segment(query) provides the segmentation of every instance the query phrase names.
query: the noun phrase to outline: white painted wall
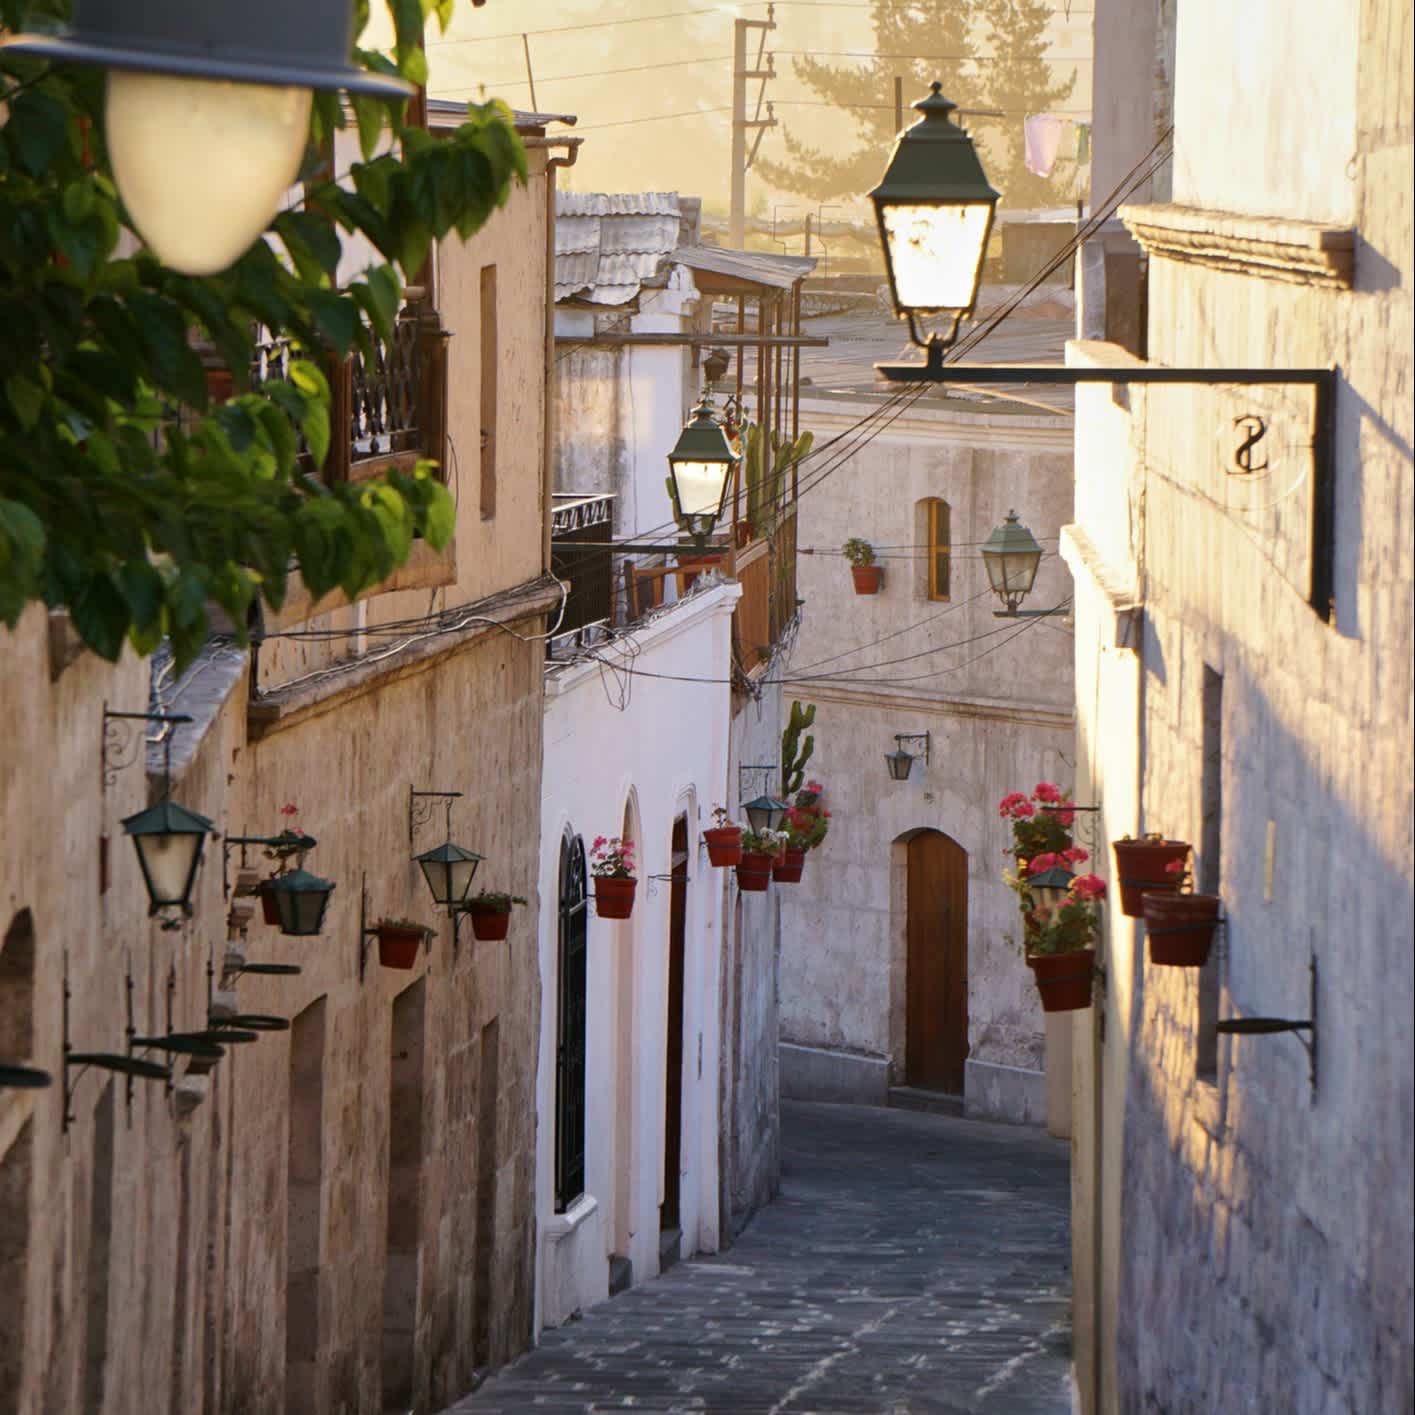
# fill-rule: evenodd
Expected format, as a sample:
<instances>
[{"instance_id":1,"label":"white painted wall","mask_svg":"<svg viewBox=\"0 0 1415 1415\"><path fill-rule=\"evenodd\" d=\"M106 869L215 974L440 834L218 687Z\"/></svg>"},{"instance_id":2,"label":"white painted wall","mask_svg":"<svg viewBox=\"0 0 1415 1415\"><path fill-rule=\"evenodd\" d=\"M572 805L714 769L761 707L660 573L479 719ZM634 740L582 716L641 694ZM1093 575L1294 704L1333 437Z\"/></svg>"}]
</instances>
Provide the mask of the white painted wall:
<instances>
[{"instance_id":1,"label":"white painted wall","mask_svg":"<svg viewBox=\"0 0 1415 1415\"><path fill-rule=\"evenodd\" d=\"M636 1282L656 1275L663 1178L669 886L649 877L668 873L674 819L686 813L690 854L684 985L681 1220L683 1255L718 1248L718 1098L724 873L711 868L698 843L713 804L726 798L730 720L730 634L735 585L706 589L635 630L633 659L616 647L603 650L603 661L553 670L547 680L542 814L540 963L543 994L537 1105L540 1118L536 1194L539 1252L538 1330L607 1297L608 1259L615 1252L630 1257ZM591 904L588 969L586 1200L565 1216L554 1214L555 1052L559 993L557 915L560 840L567 828L585 838L621 834L627 811L639 850L639 885L632 918L622 923L598 919Z\"/></svg>"},{"instance_id":2,"label":"white painted wall","mask_svg":"<svg viewBox=\"0 0 1415 1415\"><path fill-rule=\"evenodd\" d=\"M1070 593L1069 574L1056 552L1060 525L1072 514L1071 425L1063 416L912 409L802 496L800 507L798 591L805 602L784 696L817 704L816 751L807 772L825 783L833 821L826 843L810 857L804 884L782 890L782 1041L861 1058L876 1086L882 1060L902 1082L905 1062L906 932L901 838L923 827L943 831L969 853L969 1061L1033 1073L1019 1082L1040 1104L1044 1030L1034 987L1019 951L1005 939L1017 933L1015 898L1000 880L1008 834L995 809L1002 795L1046 779L1072 784L1072 644L1063 620L999 621L978 547L1013 506L1048 551L1027 607L1056 606ZM928 600L920 501L936 495L952 507L952 600ZM877 596L857 596L839 547L853 534L873 542L886 575ZM895 748L894 733L932 733L931 762L917 761L907 783L888 780L883 756ZM860 416L859 408L813 401L802 405L802 424L828 440Z\"/></svg>"}]
</instances>

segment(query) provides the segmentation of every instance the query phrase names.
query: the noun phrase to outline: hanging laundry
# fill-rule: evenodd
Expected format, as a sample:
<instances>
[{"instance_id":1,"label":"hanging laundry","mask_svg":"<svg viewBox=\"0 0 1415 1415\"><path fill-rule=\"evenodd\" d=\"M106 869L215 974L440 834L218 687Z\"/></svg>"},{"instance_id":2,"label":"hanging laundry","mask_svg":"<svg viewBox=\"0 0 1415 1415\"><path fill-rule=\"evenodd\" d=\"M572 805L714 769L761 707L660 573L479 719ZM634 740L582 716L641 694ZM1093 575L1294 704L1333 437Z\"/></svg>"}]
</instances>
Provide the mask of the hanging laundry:
<instances>
[{"instance_id":1,"label":"hanging laundry","mask_svg":"<svg viewBox=\"0 0 1415 1415\"><path fill-rule=\"evenodd\" d=\"M1028 115L1024 120L1024 163L1029 172L1042 178L1049 177L1056 161L1062 135L1071 120L1054 114Z\"/></svg>"}]
</instances>

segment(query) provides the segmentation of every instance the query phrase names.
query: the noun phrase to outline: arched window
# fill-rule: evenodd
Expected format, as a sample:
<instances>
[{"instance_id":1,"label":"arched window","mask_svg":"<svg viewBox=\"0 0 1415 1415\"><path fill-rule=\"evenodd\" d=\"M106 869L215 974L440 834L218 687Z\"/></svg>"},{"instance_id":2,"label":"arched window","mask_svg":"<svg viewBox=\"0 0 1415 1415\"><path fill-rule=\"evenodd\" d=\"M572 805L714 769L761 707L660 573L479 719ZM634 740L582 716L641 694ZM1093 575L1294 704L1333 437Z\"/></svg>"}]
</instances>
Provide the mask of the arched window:
<instances>
[{"instance_id":1,"label":"arched window","mask_svg":"<svg viewBox=\"0 0 1415 1415\"><path fill-rule=\"evenodd\" d=\"M587 975L587 874L583 839L568 833L562 839L560 855L558 929L558 995L556 1089L555 1210L562 1213L584 1192Z\"/></svg>"},{"instance_id":2,"label":"arched window","mask_svg":"<svg viewBox=\"0 0 1415 1415\"><path fill-rule=\"evenodd\" d=\"M923 530L927 552L926 564L925 595L929 600L946 601L951 598L950 579L951 563L951 507L942 498L927 498L921 503Z\"/></svg>"}]
</instances>

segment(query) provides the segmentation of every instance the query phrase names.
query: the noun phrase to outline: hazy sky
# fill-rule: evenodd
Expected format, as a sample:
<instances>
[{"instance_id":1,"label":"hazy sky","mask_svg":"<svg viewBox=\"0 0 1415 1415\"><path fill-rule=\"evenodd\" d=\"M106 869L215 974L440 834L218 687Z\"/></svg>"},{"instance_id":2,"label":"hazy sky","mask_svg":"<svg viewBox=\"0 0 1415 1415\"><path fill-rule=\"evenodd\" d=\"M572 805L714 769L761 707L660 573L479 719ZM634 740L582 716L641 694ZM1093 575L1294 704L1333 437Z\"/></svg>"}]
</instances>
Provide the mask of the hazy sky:
<instances>
[{"instance_id":1,"label":"hazy sky","mask_svg":"<svg viewBox=\"0 0 1415 1415\"><path fill-rule=\"evenodd\" d=\"M766 4L715 4L708 0L490 0L481 8L462 3L446 36L429 33L433 96L441 98L500 97L519 109L532 107L525 50L528 44L538 109L578 115L576 130L586 138L576 169L561 174L561 184L575 190L673 190L703 196L708 208L726 209L730 145L731 63L734 17L765 18ZM779 119L817 145L850 142L850 119L820 102L791 72L791 50L821 55L872 49L869 0L782 0L776 7L777 29L767 36L768 49L776 52L777 79L766 85ZM1089 0L1053 0L1057 13L1056 54L1089 56ZM775 194L748 176L748 208L768 217L778 208L784 219L800 220L802 198ZM1088 106L1090 65L1081 61L1071 111ZM778 159L785 154L778 129L763 136L762 155ZM879 99L892 103L892 90Z\"/></svg>"}]
</instances>

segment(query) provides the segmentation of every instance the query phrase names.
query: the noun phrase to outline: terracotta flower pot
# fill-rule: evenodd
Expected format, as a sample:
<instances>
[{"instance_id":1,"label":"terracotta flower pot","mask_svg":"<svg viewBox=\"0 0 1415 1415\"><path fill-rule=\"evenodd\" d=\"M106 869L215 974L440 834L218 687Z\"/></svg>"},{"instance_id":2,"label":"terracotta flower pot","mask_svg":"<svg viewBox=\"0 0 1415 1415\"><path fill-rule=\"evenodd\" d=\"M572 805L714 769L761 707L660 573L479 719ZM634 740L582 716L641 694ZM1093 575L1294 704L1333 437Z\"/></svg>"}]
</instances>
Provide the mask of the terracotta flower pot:
<instances>
[{"instance_id":1,"label":"terracotta flower pot","mask_svg":"<svg viewBox=\"0 0 1415 1415\"><path fill-rule=\"evenodd\" d=\"M415 966L419 950L426 936L423 930L416 928L392 927L381 927L377 932L380 965L392 969L410 970Z\"/></svg>"},{"instance_id":2,"label":"terracotta flower pot","mask_svg":"<svg viewBox=\"0 0 1415 1415\"><path fill-rule=\"evenodd\" d=\"M807 851L803 848L787 847L784 856L773 865L771 878L780 883L796 883L801 881Z\"/></svg>"},{"instance_id":3,"label":"terracotta flower pot","mask_svg":"<svg viewBox=\"0 0 1415 1415\"><path fill-rule=\"evenodd\" d=\"M1163 966L1200 967L1207 963L1221 902L1219 896L1148 891L1144 894L1142 903L1151 964Z\"/></svg>"},{"instance_id":4,"label":"terracotta flower pot","mask_svg":"<svg viewBox=\"0 0 1415 1415\"><path fill-rule=\"evenodd\" d=\"M1167 866L1174 861L1185 862L1192 847L1187 842L1130 840L1112 842L1116 860L1122 914L1131 917L1141 917L1143 908L1142 896L1145 891L1178 893L1179 877L1167 872Z\"/></svg>"},{"instance_id":5,"label":"terracotta flower pot","mask_svg":"<svg viewBox=\"0 0 1415 1415\"><path fill-rule=\"evenodd\" d=\"M487 906L469 904L466 909L469 916L474 937L482 941L503 940L508 937L511 912L509 908L502 910Z\"/></svg>"},{"instance_id":6,"label":"terracotta flower pot","mask_svg":"<svg viewBox=\"0 0 1415 1415\"><path fill-rule=\"evenodd\" d=\"M738 864L742 857L742 829L739 825L707 829L702 834L707 845L710 863L716 867L728 867Z\"/></svg>"},{"instance_id":7,"label":"terracotta flower pot","mask_svg":"<svg viewBox=\"0 0 1415 1415\"><path fill-rule=\"evenodd\" d=\"M861 595L872 595L878 592L882 582L883 568L876 563L866 565L851 565L851 571L855 593Z\"/></svg>"},{"instance_id":8,"label":"terracotta flower pot","mask_svg":"<svg viewBox=\"0 0 1415 1415\"><path fill-rule=\"evenodd\" d=\"M263 922L268 925L279 925L280 920L276 898L271 889L271 882L267 879L259 887L257 892L260 900Z\"/></svg>"},{"instance_id":9,"label":"terracotta flower pot","mask_svg":"<svg viewBox=\"0 0 1415 1415\"><path fill-rule=\"evenodd\" d=\"M627 919L631 916L637 883L637 878L594 875L593 880L596 908L599 917L609 919Z\"/></svg>"},{"instance_id":10,"label":"terracotta flower pot","mask_svg":"<svg viewBox=\"0 0 1415 1415\"><path fill-rule=\"evenodd\" d=\"M1088 948L1068 953L1054 954L1026 954L1026 962L1032 969L1044 1012L1065 1011L1089 1008L1092 1002L1094 948Z\"/></svg>"},{"instance_id":11,"label":"terracotta flower pot","mask_svg":"<svg viewBox=\"0 0 1415 1415\"><path fill-rule=\"evenodd\" d=\"M743 892L764 892L769 888L776 856L752 852L744 852L740 861L736 866L738 888Z\"/></svg>"}]
</instances>

